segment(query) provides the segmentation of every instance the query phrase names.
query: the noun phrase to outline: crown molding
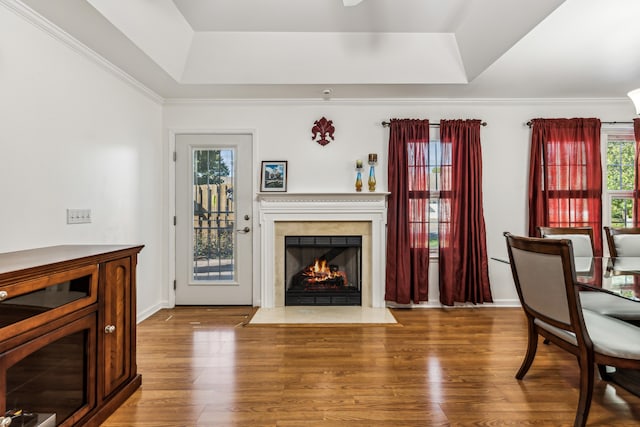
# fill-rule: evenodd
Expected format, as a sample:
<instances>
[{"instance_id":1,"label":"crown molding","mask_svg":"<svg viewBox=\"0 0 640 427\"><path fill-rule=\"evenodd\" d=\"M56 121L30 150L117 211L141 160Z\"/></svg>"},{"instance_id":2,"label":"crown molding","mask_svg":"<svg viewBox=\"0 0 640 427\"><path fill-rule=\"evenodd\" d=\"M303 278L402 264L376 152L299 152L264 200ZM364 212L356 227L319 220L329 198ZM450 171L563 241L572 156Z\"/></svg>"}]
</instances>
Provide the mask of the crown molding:
<instances>
[{"instance_id":1,"label":"crown molding","mask_svg":"<svg viewBox=\"0 0 640 427\"><path fill-rule=\"evenodd\" d=\"M417 105L421 106L434 105L532 105L565 104L629 104L629 97L618 97L614 98L347 98L326 100L317 98L264 98L223 99L207 98L165 98L164 105L244 105L324 105L328 106L353 105L381 105L385 106L394 105Z\"/></svg>"},{"instance_id":2,"label":"crown molding","mask_svg":"<svg viewBox=\"0 0 640 427\"><path fill-rule=\"evenodd\" d=\"M164 104L164 99L120 68L110 62L90 48L73 37L20 1L18 0L0 0L0 4L7 9L42 31L90 60L127 84L151 100L159 104Z\"/></svg>"}]
</instances>

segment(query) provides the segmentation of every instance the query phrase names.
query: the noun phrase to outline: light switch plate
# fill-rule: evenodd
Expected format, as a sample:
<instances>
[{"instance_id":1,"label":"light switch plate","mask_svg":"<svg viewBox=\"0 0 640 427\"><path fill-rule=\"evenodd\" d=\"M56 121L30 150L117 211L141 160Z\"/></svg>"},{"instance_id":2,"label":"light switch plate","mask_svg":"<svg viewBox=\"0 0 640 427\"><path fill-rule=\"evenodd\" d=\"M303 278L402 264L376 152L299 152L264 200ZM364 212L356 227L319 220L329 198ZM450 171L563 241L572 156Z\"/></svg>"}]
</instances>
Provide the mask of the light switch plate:
<instances>
[{"instance_id":1,"label":"light switch plate","mask_svg":"<svg viewBox=\"0 0 640 427\"><path fill-rule=\"evenodd\" d=\"M67 209L67 224L91 223L91 209Z\"/></svg>"}]
</instances>

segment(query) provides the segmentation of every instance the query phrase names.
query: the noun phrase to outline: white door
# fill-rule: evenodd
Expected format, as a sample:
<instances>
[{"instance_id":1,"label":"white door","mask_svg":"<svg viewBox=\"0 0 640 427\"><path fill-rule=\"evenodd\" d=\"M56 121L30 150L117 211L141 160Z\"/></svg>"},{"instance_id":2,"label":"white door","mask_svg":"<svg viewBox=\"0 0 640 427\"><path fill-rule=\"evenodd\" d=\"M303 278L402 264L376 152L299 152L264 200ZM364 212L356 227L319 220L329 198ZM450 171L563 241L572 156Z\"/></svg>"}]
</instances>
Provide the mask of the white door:
<instances>
[{"instance_id":1,"label":"white door","mask_svg":"<svg viewBox=\"0 0 640 427\"><path fill-rule=\"evenodd\" d=\"M252 166L252 136L248 134L178 134L176 138L176 280L175 301L177 305L252 305L252 300Z\"/></svg>"}]
</instances>

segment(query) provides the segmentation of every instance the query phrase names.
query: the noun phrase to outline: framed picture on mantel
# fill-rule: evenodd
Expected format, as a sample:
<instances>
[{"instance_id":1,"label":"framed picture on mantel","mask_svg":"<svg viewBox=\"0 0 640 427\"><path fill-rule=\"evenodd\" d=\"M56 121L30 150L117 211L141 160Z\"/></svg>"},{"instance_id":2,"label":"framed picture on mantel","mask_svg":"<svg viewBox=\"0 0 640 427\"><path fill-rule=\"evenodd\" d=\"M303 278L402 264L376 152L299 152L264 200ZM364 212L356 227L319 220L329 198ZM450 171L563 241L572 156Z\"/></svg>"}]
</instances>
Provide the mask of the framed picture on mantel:
<instances>
[{"instance_id":1,"label":"framed picture on mantel","mask_svg":"<svg viewBox=\"0 0 640 427\"><path fill-rule=\"evenodd\" d=\"M287 192L287 161L262 161L261 172L261 183L260 192Z\"/></svg>"}]
</instances>

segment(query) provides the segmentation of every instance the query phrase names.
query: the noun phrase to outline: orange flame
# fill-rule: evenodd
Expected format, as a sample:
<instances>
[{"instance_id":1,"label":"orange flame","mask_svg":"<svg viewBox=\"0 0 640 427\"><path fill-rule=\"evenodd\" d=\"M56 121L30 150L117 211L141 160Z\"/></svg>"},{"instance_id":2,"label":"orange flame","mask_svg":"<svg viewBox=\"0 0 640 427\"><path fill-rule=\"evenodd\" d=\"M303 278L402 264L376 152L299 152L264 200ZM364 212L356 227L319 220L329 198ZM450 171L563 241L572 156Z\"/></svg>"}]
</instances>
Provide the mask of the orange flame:
<instances>
[{"instance_id":1,"label":"orange flame","mask_svg":"<svg viewBox=\"0 0 640 427\"><path fill-rule=\"evenodd\" d=\"M341 271L332 271L326 259L315 259L313 265L306 268L303 274L306 277L308 282L321 282L337 278L342 277L346 284L346 274Z\"/></svg>"}]
</instances>

